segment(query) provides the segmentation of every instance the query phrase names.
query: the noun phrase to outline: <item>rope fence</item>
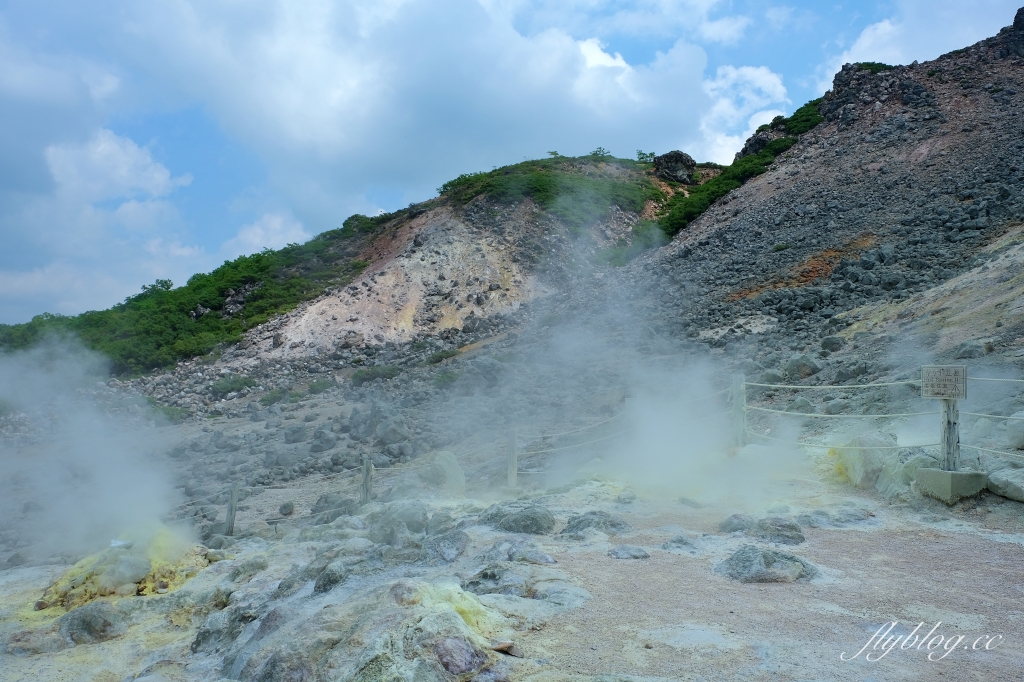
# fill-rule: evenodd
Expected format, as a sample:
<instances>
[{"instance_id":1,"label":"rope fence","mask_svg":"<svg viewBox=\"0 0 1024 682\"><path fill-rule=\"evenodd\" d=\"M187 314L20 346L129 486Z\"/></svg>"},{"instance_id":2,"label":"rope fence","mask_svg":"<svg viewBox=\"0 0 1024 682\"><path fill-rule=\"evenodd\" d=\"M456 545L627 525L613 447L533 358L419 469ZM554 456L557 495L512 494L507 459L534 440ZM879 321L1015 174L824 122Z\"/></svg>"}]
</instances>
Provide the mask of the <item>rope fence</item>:
<instances>
[{"instance_id":1,"label":"rope fence","mask_svg":"<svg viewBox=\"0 0 1024 682\"><path fill-rule=\"evenodd\" d=\"M748 437L799 447L833 450L855 449L877 451L896 451L911 448L940 448L945 459L944 469L956 471L960 447L1000 456L1024 459L1024 454L991 449L959 443L958 415L1003 420L1024 421L1023 417L956 411L955 400L942 398L942 411L869 414L826 414L779 409L748 404L746 392L747 387L780 390L866 391L881 388L904 386L922 387L926 374L922 369L922 380L909 380L843 385L809 385L748 382L742 374L734 376L732 386L682 403L688 405L705 403L721 396L728 396L728 410L709 415L715 417L732 413L734 444L740 447L746 444ZM746 417L749 412L805 419L880 420L940 416L943 432L939 442L922 444L886 446L829 445L781 438L749 428ZM626 428L601 437L571 444L519 452L517 434L512 430L508 439L491 441L455 455L464 471L474 475L498 465L497 453L505 447L509 491L518 490L518 475L538 475L550 472L549 468L519 468L519 457L530 457L566 451L612 440L628 433ZM369 502L374 472L386 475L425 468L433 464L406 464L378 468L364 455L363 467L314 478L296 478L293 485L233 487L230 495L229 518L233 518L233 508L240 490L283 490L335 480L352 483L362 474L361 501ZM526 440L548 441L591 431L624 417L625 410L612 416L587 425L559 432L526 436ZM224 498L227 492L191 500L172 509L171 513L196 505ZM1024 380L966 376L962 369L961 381L980 381L1024 384ZM277 523L294 522L308 517L271 519ZM451 448L458 449L476 438L472 436ZM467 460L484 454L484 459L473 462Z\"/></svg>"}]
</instances>

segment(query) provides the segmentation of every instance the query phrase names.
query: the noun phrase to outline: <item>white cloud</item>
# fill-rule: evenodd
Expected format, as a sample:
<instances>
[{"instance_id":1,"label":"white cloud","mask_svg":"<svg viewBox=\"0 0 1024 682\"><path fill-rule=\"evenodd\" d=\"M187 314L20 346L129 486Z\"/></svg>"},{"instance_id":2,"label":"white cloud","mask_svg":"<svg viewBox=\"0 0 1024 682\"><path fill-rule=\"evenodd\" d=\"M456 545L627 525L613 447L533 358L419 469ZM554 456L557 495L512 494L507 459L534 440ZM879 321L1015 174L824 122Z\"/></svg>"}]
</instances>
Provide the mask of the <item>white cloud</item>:
<instances>
[{"instance_id":1,"label":"white cloud","mask_svg":"<svg viewBox=\"0 0 1024 682\"><path fill-rule=\"evenodd\" d=\"M740 16L734 16L713 20L708 20L701 23L699 27L700 35L705 39L711 42L717 42L725 44L733 44L742 38L746 28L751 22L750 17Z\"/></svg>"},{"instance_id":2,"label":"white cloud","mask_svg":"<svg viewBox=\"0 0 1024 682\"><path fill-rule=\"evenodd\" d=\"M735 153L758 126L783 113L777 106L788 101L786 89L780 76L766 67L742 67L724 66L717 69L716 78L704 81L704 89L714 102L701 121L701 129L704 134L704 152L706 157L719 163L730 163Z\"/></svg>"},{"instance_id":3,"label":"white cloud","mask_svg":"<svg viewBox=\"0 0 1024 682\"><path fill-rule=\"evenodd\" d=\"M93 202L138 195L165 196L177 187L191 184L191 176L187 174L173 178L167 168L154 160L148 150L139 146L129 138L120 136L107 129L100 129L89 142L82 144L49 145L44 152L47 163L60 192L87 202Z\"/></svg>"},{"instance_id":4,"label":"white cloud","mask_svg":"<svg viewBox=\"0 0 1024 682\"><path fill-rule=\"evenodd\" d=\"M898 0L894 16L867 26L847 49L824 64L819 70L818 91L823 92L831 88L833 77L843 64L873 61L897 65L933 59L949 51L967 46L993 35L1002 27L1011 24L1020 0L973 0L969 8L957 0Z\"/></svg>"},{"instance_id":5,"label":"white cloud","mask_svg":"<svg viewBox=\"0 0 1024 682\"><path fill-rule=\"evenodd\" d=\"M222 245L221 252L227 259L256 253L265 248L278 249L290 243L303 243L312 237L297 220L289 216L278 213L266 213L253 223L241 227L236 236Z\"/></svg>"}]
</instances>

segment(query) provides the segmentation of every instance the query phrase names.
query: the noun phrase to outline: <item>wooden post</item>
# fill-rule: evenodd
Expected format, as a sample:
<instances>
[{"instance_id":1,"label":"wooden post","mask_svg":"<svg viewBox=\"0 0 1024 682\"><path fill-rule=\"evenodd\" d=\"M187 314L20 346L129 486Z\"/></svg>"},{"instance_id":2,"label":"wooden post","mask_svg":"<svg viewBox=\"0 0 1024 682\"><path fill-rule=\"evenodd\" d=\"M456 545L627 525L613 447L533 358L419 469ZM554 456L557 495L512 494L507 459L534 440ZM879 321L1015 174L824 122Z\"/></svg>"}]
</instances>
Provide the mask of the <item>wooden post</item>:
<instances>
[{"instance_id":1,"label":"wooden post","mask_svg":"<svg viewBox=\"0 0 1024 682\"><path fill-rule=\"evenodd\" d=\"M957 401L953 399L941 399L941 406L941 439L942 469L946 471L959 471L960 451Z\"/></svg>"},{"instance_id":2,"label":"wooden post","mask_svg":"<svg viewBox=\"0 0 1024 682\"><path fill-rule=\"evenodd\" d=\"M508 454L508 470L507 475L508 481L507 486L510 490L517 488L518 462L517 435L513 428L509 433Z\"/></svg>"},{"instance_id":3,"label":"wooden post","mask_svg":"<svg viewBox=\"0 0 1024 682\"><path fill-rule=\"evenodd\" d=\"M239 483L235 482L232 487L228 504L225 523L224 535L229 537L233 535L237 507L239 495Z\"/></svg>"},{"instance_id":4,"label":"wooden post","mask_svg":"<svg viewBox=\"0 0 1024 682\"><path fill-rule=\"evenodd\" d=\"M362 480L360 500L361 504L366 504L371 501L372 489L372 475L373 465L368 455L363 455Z\"/></svg>"},{"instance_id":5,"label":"wooden post","mask_svg":"<svg viewBox=\"0 0 1024 682\"><path fill-rule=\"evenodd\" d=\"M747 428L746 411L746 401L745 378L744 374L737 374L733 376L732 395L732 413L734 437L734 444L737 449L742 448L746 443L746 432Z\"/></svg>"}]
</instances>

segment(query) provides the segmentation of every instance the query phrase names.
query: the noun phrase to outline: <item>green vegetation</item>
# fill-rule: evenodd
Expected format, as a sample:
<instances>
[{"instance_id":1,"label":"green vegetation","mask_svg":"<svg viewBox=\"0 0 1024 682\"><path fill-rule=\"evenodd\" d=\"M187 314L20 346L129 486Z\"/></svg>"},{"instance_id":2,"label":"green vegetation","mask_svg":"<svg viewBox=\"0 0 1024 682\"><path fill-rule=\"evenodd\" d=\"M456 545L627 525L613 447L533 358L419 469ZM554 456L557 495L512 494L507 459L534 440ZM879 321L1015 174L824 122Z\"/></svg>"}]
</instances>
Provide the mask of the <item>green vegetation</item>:
<instances>
[{"instance_id":1,"label":"green vegetation","mask_svg":"<svg viewBox=\"0 0 1024 682\"><path fill-rule=\"evenodd\" d=\"M459 376L459 372L452 371L450 372L443 372L436 375L432 382L435 387L439 389L446 389L451 387L455 382Z\"/></svg>"},{"instance_id":2,"label":"green vegetation","mask_svg":"<svg viewBox=\"0 0 1024 682\"><path fill-rule=\"evenodd\" d=\"M307 390L309 394L313 395L322 393L334 387L335 385L334 381L329 379L317 379L310 383Z\"/></svg>"},{"instance_id":3,"label":"green vegetation","mask_svg":"<svg viewBox=\"0 0 1024 682\"><path fill-rule=\"evenodd\" d=\"M735 161L718 175L707 182L691 189L688 197L679 192L668 203L668 214L659 221L662 230L669 236L676 234L710 207L712 203L734 189L738 188L749 179L766 171L768 166L777 156L790 148L796 142L796 138L784 137L772 141L759 153L741 158Z\"/></svg>"},{"instance_id":4,"label":"green vegetation","mask_svg":"<svg viewBox=\"0 0 1024 682\"><path fill-rule=\"evenodd\" d=\"M894 69L895 66L877 62L858 62L853 65L860 69L869 71L874 74Z\"/></svg>"},{"instance_id":5,"label":"green vegetation","mask_svg":"<svg viewBox=\"0 0 1024 682\"><path fill-rule=\"evenodd\" d=\"M231 393L236 393L245 388L255 386L256 382L250 377L239 375L228 375L212 383L210 390L215 398L222 398Z\"/></svg>"},{"instance_id":6,"label":"green vegetation","mask_svg":"<svg viewBox=\"0 0 1024 682\"><path fill-rule=\"evenodd\" d=\"M455 350L443 350L432 353L427 359L427 364L437 364L446 359L459 355L459 351Z\"/></svg>"},{"instance_id":7,"label":"green vegetation","mask_svg":"<svg viewBox=\"0 0 1024 682\"><path fill-rule=\"evenodd\" d=\"M573 158L559 156L546 159L528 161L487 172L463 174L438 188L439 194L462 205L482 194L499 203L512 204L528 198L575 231L603 220L612 206L639 213L647 199L664 200L664 195L644 172L644 167L634 160L612 158L605 149L599 147L588 156Z\"/></svg>"},{"instance_id":8,"label":"green vegetation","mask_svg":"<svg viewBox=\"0 0 1024 682\"><path fill-rule=\"evenodd\" d=\"M792 247L789 243L780 243L776 244L772 247L772 251L777 252L783 251Z\"/></svg>"},{"instance_id":9,"label":"green vegetation","mask_svg":"<svg viewBox=\"0 0 1024 682\"><path fill-rule=\"evenodd\" d=\"M654 152L644 152L639 149L636 152L636 159L638 163L653 163L656 155Z\"/></svg>"},{"instance_id":10,"label":"green vegetation","mask_svg":"<svg viewBox=\"0 0 1024 682\"><path fill-rule=\"evenodd\" d=\"M365 383L378 379L389 379L398 376L402 371L399 367L385 366L374 366L354 371L351 378L352 384L357 387Z\"/></svg>"},{"instance_id":11,"label":"green vegetation","mask_svg":"<svg viewBox=\"0 0 1024 682\"><path fill-rule=\"evenodd\" d=\"M364 244L394 218L411 213L408 208L395 213L372 217L356 215L345 220L342 228L320 234L304 244L292 244L276 251L270 250L229 261L208 274L195 274L185 286L174 288L170 280L158 280L110 309L67 316L44 313L23 324L0 325L0 351L25 348L50 335L80 337L89 347L110 357L116 374L134 374L174 364L177 360L207 354L222 344L237 343L243 332L320 294L328 287L347 284L368 265L356 257ZM224 309L230 295L245 292L243 309L231 315Z\"/></svg>"},{"instance_id":12,"label":"green vegetation","mask_svg":"<svg viewBox=\"0 0 1024 682\"><path fill-rule=\"evenodd\" d=\"M825 120L819 110L819 105L823 99L819 98L806 103L800 107L789 117L784 120L784 130L789 135L800 135L807 132Z\"/></svg>"}]
</instances>

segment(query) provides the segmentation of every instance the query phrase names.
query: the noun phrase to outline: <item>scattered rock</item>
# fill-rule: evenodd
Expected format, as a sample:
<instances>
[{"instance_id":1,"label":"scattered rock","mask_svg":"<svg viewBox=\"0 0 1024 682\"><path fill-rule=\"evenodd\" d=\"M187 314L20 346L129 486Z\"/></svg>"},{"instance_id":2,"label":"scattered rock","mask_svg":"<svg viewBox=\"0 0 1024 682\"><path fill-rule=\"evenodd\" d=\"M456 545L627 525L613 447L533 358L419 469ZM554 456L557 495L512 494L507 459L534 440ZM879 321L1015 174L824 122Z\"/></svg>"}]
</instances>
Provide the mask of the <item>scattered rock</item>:
<instances>
[{"instance_id":1,"label":"scattered rock","mask_svg":"<svg viewBox=\"0 0 1024 682\"><path fill-rule=\"evenodd\" d=\"M442 534L428 537L423 544L423 551L425 559L430 563L450 563L460 556L465 550L469 542L469 536L461 530L453 530Z\"/></svg>"},{"instance_id":2,"label":"scattered rock","mask_svg":"<svg viewBox=\"0 0 1024 682\"><path fill-rule=\"evenodd\" d=\"M647 559L651 555L641 547L632 545L618 545L609 550L608 555L613 558L620 559Z\"/></svg>"},{"instance_id":3,"label":"scattered rock","mask_svg":"<svg viewBox=\"0 0 1024 682\"><path fill-rule=\"evenodd\" d=\"M820 363L814 358L807 354L794 354L786 363L785 368L788 375L793 379L797 380L809 377L821 371L822 367Z\"/></svg>"},{"instance_id":4,"label":"scattered rock","mask_svg":"<svg viewBox=\"0 0 1024 682\"><path fill-rule=\"evenodd\" d=\"M684 152L674 150L654 158L654 172L658 177L688 185L693 184L693 174L696 168L696 163L694 159Z\"/></svg>"},{"instance_id":5,"label":"scattered rock","mask_svg":"<svg viewBox=\"0 0 1024 682\"><path fill-rule=\"evenodd\" d=\"M621 518L604 511L591 511L583 514L570 517L566 526L560 534L579 534L588 529L594 529L612 535L630 532L634 529Z\"/></svg>"},{"instance_id":6,"label":"scattered rock","mask_svg":"<svg viewBox=\"0 0 1024 682\"><path fill-rule=\"evenodd\" d=\"M555 519L549 510L542 506L530 503L513 503L495 504L483 513L480 519L481 523L492 525L501 530L516 533L524 533L536 535L549 533L554 529Z\"/></svg>"},{"instance_id":7,"label":"scattered rock","mask_svg":"<svg viewBox=\"0 0 1024 682\"><path fill-rule=\"evenodd\" d=\"M98 601L77 608L61 617L57 622L59 633L76 644L92 644L109 640L123 635L127 628L127 622L117 609L108 602Z\"/></svg>"},{"instance_id":8,"label":"scattered rock","mask_svg":"<svg viewBox=\"0 0 1024 682\"><path fill-rule=\"evenodd\" d=\"M1012 414L1013 420L1007 420L1006 433L1007 443L1011 448L1020 449L1024 449L1024 411L1019 411Z\"/></svg>"},{"instance_id":9,"label":"scattered rock","mask_svg":"<svg viewBox=\"0 0 1024 682\"><path fill-rule=\"evenodd\" d=\"M719 524L719 530L728 533L739 531L745 531L755 526L756 520L749 516L744 514L732 514Z\"/></svg>"},{"instance_id":10,"label":"scattered rock","mask_svg":"<svg viewBox=\"0 0 1024 682\"><path fill-rule=\"evenodd\" d=\"M824 337L821 342L821 348L831 352L835 352L842 349L846 344L846 340L842 337L833 335Z\"/></svg>"},{"instance_id":11,"label":"scattered rock","mask_svg":"<svg viewBox=\"0 0 1024 682\"><path fill-rule=\"evenodd\" d=\"M990 473L988 479L988 489L992 492L1003 497L1017 501L1024 502L1024 469L1006 468Z\"/></svg>"},{"instance_id":12,"label":"scattered rock","mask_svg":"<svg viewBox=\"0 0 1024 682\"><path fill-rule=\"evenodd\" d=\"M745 545L716 567L716 572L738 581L748 583L791 582L804 578L814 577L819 572L812 564L798 557L773 550L761 548L754 545Z\"/></svg>"},{"instance_id":13,"label":"scattered rock","mask_svg":"<svg viewBox=\"0 0 1024 682\"><path fill-rule=\"evenodd\" d=\"M781 544L800 544L806 540L798 524L785 518L777 517L768 517L758 521L751 527L745 531L747 535L766 541Z\"/></svg>"},{"instance_id":14,"label":"scattered rock","mask_svg":"<svg viewBox=\"0 0 1024 682\"><path fill-rule=\"evenodd\" d=\"M282 516L290 516L294 511L295 507L294 502L290 501L286 501L279 506L279 514Z\"/></svg>"}]
</instances>

